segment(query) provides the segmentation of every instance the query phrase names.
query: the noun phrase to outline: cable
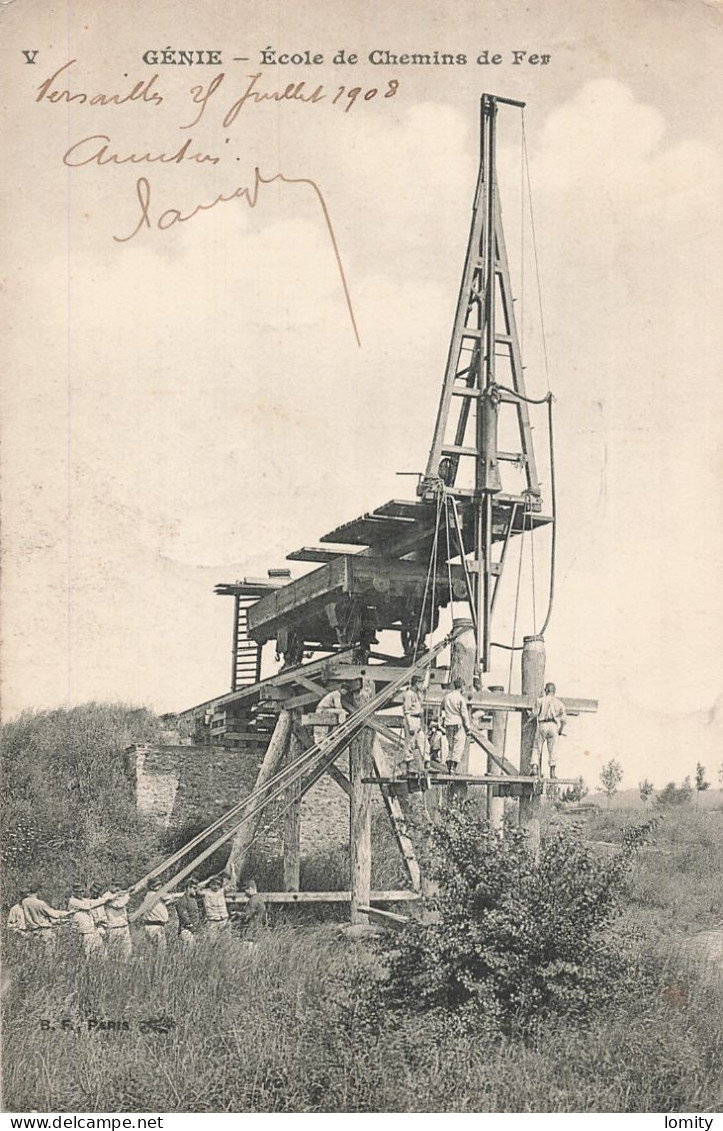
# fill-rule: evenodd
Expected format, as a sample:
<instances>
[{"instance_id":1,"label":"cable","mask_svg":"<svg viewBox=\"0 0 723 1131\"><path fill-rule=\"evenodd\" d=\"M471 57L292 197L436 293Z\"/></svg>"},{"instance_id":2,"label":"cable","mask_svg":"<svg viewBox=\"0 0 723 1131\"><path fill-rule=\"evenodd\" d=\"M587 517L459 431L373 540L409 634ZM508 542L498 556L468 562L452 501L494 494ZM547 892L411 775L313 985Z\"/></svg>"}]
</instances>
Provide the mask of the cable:
<instances>
[{"instance_id":1,"label":"cable","mask_svg":"<svg viewBox=\"0 0 723 1131\"><path fill-rule=\"evenodd\" d=\"M510 392L521 400L534 404L546 403L548 408L548 427L550 462L550 492L552 527L550 559L550 576L547 611L544 622L540 630L539 635L543 636L551 620L554 605L555 591L557 544L557 509L556 472L554 438L554 423L553 410L554 396L550 393L538 400L524 397L512 390L499 386L506 392ZM511 645L495 642L491 643L490 647L511 651L522 651L521 646L514 646L514 639ZM523 538L525 526L527 507L523 516ZM532 516L530 511L530 523L532 526Z\"/></svg>"},{"instance_id":2,"label":"cable","mask_svg":"<svg viewBox=\"0 0 723 1131\"><path fill-rule=\"evenodd\" d=\"M293 782L302 779L306 761L316 762L320 773L325 772L327 757L332 753L338 754L346 743L354 737L354 731L361 725L394 695L414 673L429 665L449 643L454 634L449 634L408 670L391 682L371 700L361 706L343 723L336 728L333 737L325 741L324 746L315 744L288 767L293 773ZM267 784L276 786L275 791L253 808L173 877L169 878L158 891L155 902L167 893L233 836L250 819L269 805L291 781L280 787L279 782L286 771L281 771ZM200 838L195 838L185 848L156 869L156 874L187 852ZM202 839L241 806L237 806L202 834ZM141 912L139 907L129 918L133 922ZM248 798L241 804L248 804ZM134 890L140 890L137 884Z\"/></svg>"},{"instance_id":3,"label":"cable","mask_svg":"<svg viewBox=\"0 0 723 1131\"><path fill-rule=\"evenodd\" d=\"M524 160L528 191L528 196L530 211L531 228L535 265L542 340L546 382L549 391L549 369L541 290L540 274L532 196L527 149L524 119L524 114L522 120L522 136Z\"/></svg>"}]
</instances>

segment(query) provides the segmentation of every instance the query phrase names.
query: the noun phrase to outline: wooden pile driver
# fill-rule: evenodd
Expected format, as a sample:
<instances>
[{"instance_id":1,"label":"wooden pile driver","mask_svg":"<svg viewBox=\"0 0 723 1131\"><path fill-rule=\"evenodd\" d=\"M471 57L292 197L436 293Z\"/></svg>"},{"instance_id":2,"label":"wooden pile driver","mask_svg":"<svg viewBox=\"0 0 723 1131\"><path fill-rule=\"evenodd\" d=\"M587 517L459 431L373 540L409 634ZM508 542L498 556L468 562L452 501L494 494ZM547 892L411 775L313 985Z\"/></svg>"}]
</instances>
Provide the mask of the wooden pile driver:
<instances>
[{"instance_id":1,"label":"wooden pile driver","mask_svg":"<svg viewBox=\"0 0 723 1131\"><path fill-rule=\"evenodd\" d=\"M495 166L498 105L522 107L522 103L483 94L480 121L480 160L468 245L432 444L415 500L393 500L321 537L321 545L290 552L287 560L316 563L317 569L293 581L285 571L271 571L267 580L247 579L217 586L216 593L234 597L234 635L231 691L192 709L197 741L237 745L269 742L253 796L285 781L284 880L290 902L333 895L299 892L299 831L301 800L312 779L291 772L314 748L311 729L335 721L313 710L330 689L347 686L355 717L368 699L375 706L328 751L322 767L350 797L351 908L353 920L370 901L370 788L380 784L414 894L420 890L420 875L401 802L394 796L396 751L402 746L399 711L384 711L419 665L429 673L424 709L436 711L453 675L463 676L472 712L477 712L476 740L486 753L487 773L457 777L451 788L458 793L473 784L487 789L489 817L499 823L504 795L520 795L520 818L535 834L539 832L540 785L529 769L535 731L530 714L544 686L544 633L549 623L554 585L555 499L551 393L537 401L527 397ZM512 540L551 524L553 555L549 605L541 631L524 637L522 646L500 645L521 652L521 695L488 686L493 622L499 587ZM551 454L551 512L545 513L533 445L530 404L547 407ZM235 833L229 867L239 876L267 805L264 801ZM522 714L519 768L505 757L504 739L509 712ZM450 610L453 629L448 667L437 664L443 650L437 642L441 610ZM260 681L262 646L272 640L282 667L276 674ZM564 699L569 714L597 709L594 700ZM347 748L350 762L348 778L336 763ZM510 450L500 449L498 436L514 436ZM433 787L447 788L445 775L432 777ZM380 634L393 643L380 648Z\"/></svg>"}]
</instances>

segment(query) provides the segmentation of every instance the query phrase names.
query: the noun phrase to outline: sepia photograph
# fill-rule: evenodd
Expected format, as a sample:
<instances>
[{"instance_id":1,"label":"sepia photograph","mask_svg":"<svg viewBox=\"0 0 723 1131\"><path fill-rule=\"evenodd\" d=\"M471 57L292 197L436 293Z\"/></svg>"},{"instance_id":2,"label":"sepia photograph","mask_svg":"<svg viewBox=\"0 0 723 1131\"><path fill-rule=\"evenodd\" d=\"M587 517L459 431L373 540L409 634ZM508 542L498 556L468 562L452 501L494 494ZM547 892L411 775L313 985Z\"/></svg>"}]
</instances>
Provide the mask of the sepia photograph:
<instances>
[{"instance_id":1,"label":"sepia photograph","mask_svg":"<svg viewBox=\"0 0 723 1131\"><path fill-rule=\"evenodd\" d=\"M174 1128L177 1116L338 1113L654 1114L661 1128L709 1131L723 1106L723 621L721 609L723 348L723 5L716 0L500 0L365 4L357 0L151 0L140 6L101 0L13 0L0 6L3 87L0 675L2 698L1 870L2 1106L11 1127Z\"/></svg>"}]
</instances>

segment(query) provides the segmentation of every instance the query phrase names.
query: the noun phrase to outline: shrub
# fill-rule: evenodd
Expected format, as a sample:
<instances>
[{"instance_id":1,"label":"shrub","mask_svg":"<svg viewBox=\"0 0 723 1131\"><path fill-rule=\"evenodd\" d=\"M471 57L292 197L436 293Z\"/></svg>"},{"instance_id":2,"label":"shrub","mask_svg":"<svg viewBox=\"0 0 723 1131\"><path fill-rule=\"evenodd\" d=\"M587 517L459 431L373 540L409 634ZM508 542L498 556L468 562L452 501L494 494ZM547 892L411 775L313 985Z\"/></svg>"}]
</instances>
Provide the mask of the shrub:
<instances>
[{"instance_id":1,"label":"shrub","mask_svg":"<svg viewBox=\"0 0 723 1131\"><path fill-rule=\"evenodd\" d=\"M669 808L685 804L690 801L693 791L688 777L679 788L673 782L669 782L659 794L656 799L656 804L663 808Z\"/></svg>"},{"instance_id":2,"label":"shrub","mask_svg":"<svg viewBox=\"0 0 723 1131\"><path fill-rule=\"evenodd\" d=\"M502 840L469 804L449 809L431 835L428 866L440 892L431 902L432 916L409 922L389 953L390 975L386 993L399 1008L453 1012L451 1023L463 1030L469 1026L507 1033L529 1031L547 1018L563 1015L582 1018L609 1000L619 987L626 960L606 930L618 909L629 864L636 846L644 840L652 823L626 832L622 849L602 860L584 843L579 827L556 830L544 844L536 862L524 832L513 830Z\"/></svg>"}]
</instances>

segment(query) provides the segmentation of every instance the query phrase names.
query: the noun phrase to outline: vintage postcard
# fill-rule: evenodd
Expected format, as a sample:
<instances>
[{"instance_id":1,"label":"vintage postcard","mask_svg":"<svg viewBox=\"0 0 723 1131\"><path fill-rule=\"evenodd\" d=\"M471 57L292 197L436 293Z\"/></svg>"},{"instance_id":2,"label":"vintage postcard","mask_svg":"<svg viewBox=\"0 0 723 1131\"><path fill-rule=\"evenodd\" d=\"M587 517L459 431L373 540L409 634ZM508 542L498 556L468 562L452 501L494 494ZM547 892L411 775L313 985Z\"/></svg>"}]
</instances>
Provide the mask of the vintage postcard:
<instances>
[{"instance_id":1,"label":"vintage postcard","mask_svg":"<svg viewBox=\"0 0 723 1131\"><path fill-rule=\"evenodd\" d=\"M3 87L2 680L3 1109L33 1126L171 1127L181 1115L239 1113L648 1113L661 1126L709 1131L721 1101L723 798L720 590L723 241L722 6L709 0L354 2L13 0L0 6Z\"/></svg>"}]
</instances>

